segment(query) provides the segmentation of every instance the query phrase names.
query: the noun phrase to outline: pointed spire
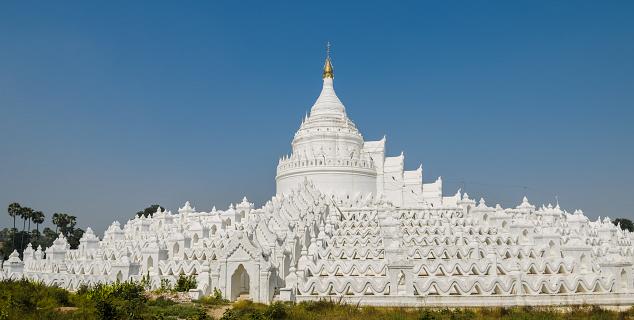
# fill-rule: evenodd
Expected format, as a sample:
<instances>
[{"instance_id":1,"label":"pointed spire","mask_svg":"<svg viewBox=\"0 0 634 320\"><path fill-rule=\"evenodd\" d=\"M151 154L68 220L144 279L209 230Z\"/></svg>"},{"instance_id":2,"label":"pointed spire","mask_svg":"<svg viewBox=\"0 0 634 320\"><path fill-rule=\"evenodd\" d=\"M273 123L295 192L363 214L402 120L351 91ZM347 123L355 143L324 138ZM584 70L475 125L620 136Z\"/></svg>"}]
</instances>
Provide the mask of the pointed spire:
<instances>
[{"instance_id":1,"label":"pointed spire","mask_svg":"<svg viewBox=\"0 0 634 320\"><path fill-rule=\"evenodd\" d=\"M326 54L326 59L323 70L322 76L323 80L327 78L334 79L334 69L331 62L330 55L330 42L327 42L326 50L327 56Z\"/></svg>"}]
</instances>

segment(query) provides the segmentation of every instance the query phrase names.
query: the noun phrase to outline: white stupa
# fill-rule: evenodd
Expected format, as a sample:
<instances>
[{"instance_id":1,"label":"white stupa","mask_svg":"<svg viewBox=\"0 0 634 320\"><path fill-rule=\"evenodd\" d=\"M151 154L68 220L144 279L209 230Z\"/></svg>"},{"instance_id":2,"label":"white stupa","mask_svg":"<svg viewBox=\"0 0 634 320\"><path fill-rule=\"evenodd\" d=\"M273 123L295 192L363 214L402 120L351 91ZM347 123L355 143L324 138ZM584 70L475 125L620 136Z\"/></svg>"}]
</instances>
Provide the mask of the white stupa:
<instances>
[{"instance_id":1,"label":"white stupa","mask_svg":"<svg viewBox=\"0 0 634 320\"><path fill-rule=\"evenodd\" d=\"M181 274L196 276L198 288L189 292L194 298L211 294L216 287L227 299L234 300L242 296L264 304L276 300L306 301L334 297L353 303L402 306L483 306L588 304L627 305L634 303L633 234L617 227L608 218L591 221L578 210L570 214L556 205L534 206L525 198L515 209L487 205L484 199L473 201L465 192L443 197L441 179L424 185L422 167L412 171L404 171L403 156L385 157L385 139L367 142L349 118L333 87L334 73L329 56L324 65L322 92L292 140L292 154L280 158L277 170L277 195L257 210L246 198L225 210L198 211L188 202L175 213L159 210L151 217L138 217L125 223L113 222L100 241L89 227L76 250L72 250L61 234L50 248L34 250L29 244L22 258L15 252L3 263L0 278L30 278L73 290L84 284L140 279L149 276L152 287L159 288L163 279L174 283Z\"/></svg>"},{"instance_id":2,"label":"white stupa","mask_svg":"<svg viewBox=\"0 0 634 320\"><path fill-rule=\"evenodd\" d=\"M277 170L277 195L288 193L305 180L309 180L322 192L329 196L341 197L374 195L399 207L416 207L424 204L437 205L442 204L442 182L439 177L436 182L423 185L422 167L411 171L404 171L404 156L385 157L385 138L379 141L365 141L353 122L348 118L344 106L335 93L333 84L334 78L334 71L329 57L326 57L323 75L323 87L320 95L296 133L292 142L292 153L280 159Z\"/></svg>"}]
</instances>

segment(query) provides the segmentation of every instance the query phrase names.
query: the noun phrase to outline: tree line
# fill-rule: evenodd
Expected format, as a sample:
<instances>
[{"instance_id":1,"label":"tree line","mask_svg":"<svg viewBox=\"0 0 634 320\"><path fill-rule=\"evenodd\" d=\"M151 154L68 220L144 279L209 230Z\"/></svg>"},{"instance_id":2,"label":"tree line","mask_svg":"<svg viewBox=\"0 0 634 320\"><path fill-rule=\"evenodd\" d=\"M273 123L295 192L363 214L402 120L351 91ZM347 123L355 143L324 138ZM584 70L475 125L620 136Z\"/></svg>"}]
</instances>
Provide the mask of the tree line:
<instances>
[{"instance_id":1,"label":"tree line","mask_svg":"<svg viewBox=\"0 0 634 320\"><path fill-rule=\"evenodd\" d=\"M84 230L76 227L77 219L76 217L67 213L53 213L51 221L56 230L46 227L40 232L40 227L45 221L46 217L43 212L15 202L10 204L7 209L7 213L13 219L13 227L0 230L0 241L2 245L0 249L0 254L5 260L15 249L21 254L30 242L35 250L39 245L44 249L51 246L60 233L64 235L69 243L72 249L78 248L80 238L83 236ZM19 221L23 227L19 230Z\"/></svg>"},{"instance_id":2,"label":"tree line","mask_svg":"<svg viewBox=\"0 0 634 320\"><path fill-rule=\"evenodd\" d=\"M620 226L622 230L627 230L631 232L634 232L634 224L630 219L622 218L618 218L613 221L614 226L615 225Z\"/></svg>"},{"instance_id":3,"label":"tree line","mask_svg":"<svg viewBox=\"0 0 634 320\"><path fill-rule=\"evenodd\" d=\"M40 226L45 222L46 216L42 211L35 210L29 207L14 202L8 205L7 211L13 222L13 228L5 228L0 231L0 257L6 260L11 253L16 250L21 254L30 242L34 250L39 246L45 249L51 246L59 234L63 234L69 243L72 249L76 249L85 230L76 227L77 221L77 217L67 213L53 213L51 219L51 223L55 226L54 230L46 226L40 233ZM153 204L134 214L138 217L151 217L160 208L162 212L165 208L157 204ZM21 221L22 227L19 231L19 224Z\"/></svg>"}]
</instances>

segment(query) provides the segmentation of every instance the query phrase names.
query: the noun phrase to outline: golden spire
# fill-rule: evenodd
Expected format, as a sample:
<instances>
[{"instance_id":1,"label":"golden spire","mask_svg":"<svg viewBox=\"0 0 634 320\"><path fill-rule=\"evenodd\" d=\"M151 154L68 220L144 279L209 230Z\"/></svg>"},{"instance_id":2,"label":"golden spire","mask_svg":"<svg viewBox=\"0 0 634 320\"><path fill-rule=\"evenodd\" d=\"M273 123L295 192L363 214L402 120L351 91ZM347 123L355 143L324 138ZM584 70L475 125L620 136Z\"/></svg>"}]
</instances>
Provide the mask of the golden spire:
<instances>
[{"instance_id":1,"label":"golden spire","mask_svg":"<svg viewBox=\"0 0 634 320\"><path fill-rule=\"evenodd\" d=\"M331 62L330 55L330 42L327 42L326 51L327 54L322 76L325 80L325 78L329 78L334 79L334 70Z\"/></svg>"}]
</instances>

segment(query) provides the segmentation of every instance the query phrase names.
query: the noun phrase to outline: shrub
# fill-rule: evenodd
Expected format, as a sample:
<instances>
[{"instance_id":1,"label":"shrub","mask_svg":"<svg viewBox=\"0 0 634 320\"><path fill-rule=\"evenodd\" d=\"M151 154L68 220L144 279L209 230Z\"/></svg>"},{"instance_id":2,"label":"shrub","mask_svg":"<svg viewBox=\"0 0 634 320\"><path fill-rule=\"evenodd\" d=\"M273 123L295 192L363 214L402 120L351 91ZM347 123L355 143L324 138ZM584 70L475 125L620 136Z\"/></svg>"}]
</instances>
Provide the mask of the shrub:
<instances>
[{"instance_id":1,"label":"shrub","mask_svg":"<svg viewBox=\"0 0 634 320\"><path fill-rule=\"evenodd\" d=\"M238 320L240 319L238 315L235 311L231 309L227 309L223 314L220 320Z\"/></svg>"},{"instance_id":2,"label":"shrub","mask_svg":"<svg viewBox=\"0 0 634 320\"><path fill-rule=\"evenodd\" d=\"M147 308L144 313L144 319L150 318L169 319L208 319L204 309L201 308L193 304L183 303L181 304L168 300L160 298L154 301L148 301Z\"/></svg>"},{"instance_id":3,"label":"shrub","mask_svg":"<svg viewBox=\"0 0 634 320\"><path fill-rule=\"evenodd\" d=\"M151 288L151 281L149 273L149 271L148 270L147 274L143 275L141 281L140 280L140 285L146 290L150 290Z\"/></svg>"},{"instance_id":4,"label":"shrub","mask_svg":"<svg viewBox=\"0 0 634 320\"><path fill-rule=\"evenodd\" d=\"M191 289L196 289L197 285L197 282L194 275L186 276L182 274L181 274L178 279L176 285L173 289L177 292L186 292L190 290Z\"/></svg>"},{"instance_id":5,"label":"shrub","mask_svg":"<svg viewBox=\"0 0 634 320\"><path fill-rule=\"evenodd\" d=\"M159 298L153 300L149 300L147 303L148 306L164 308L167 307L177 304L177 302L175 302L169 299L163 298L165 297L157 297Z\"/></svg>"},{"instance_id":6,"label":"shrub","mask_svg":"<svg viewBox=\"0 0 634 320\"><path fill-rule=\"evenodd\" d=\"M275 302L271 304L270 304L265 311L264 314L267 319L282 319L286 317L287 313L287 306L284 304L280 302Z\"/></svg>"},{"instance_id":7,"label":"shrub","mask_svg":"<svg viewBox=\"0 0 634 320\"><path fill-rule=\"evenodd\" d=\"M213 295L214 299L218 300L222 300L229 301L224 299L223 298L222 293L218 288L214 287L214 293Z\"/></svg>"},{"instance_id":8,"label":"shrub","mask_svg":"<svg viewBox=\"0 0 634 320\"><path fill-rule=\"evenodd\" d=\"M159 292L169 292L173 290L173 287L170 282L169 279L161 279L160 285Z\"/></svg>"},{"instance_id":9,"label":"shrub","mask_svg":"<svg viewBox=\"0 0 634 320\"><path fill-rule=\"evenodd\" d=\"M86 296L94 305L98 319L134 319L138 317L144 309L147 299L144 294L144 289L142 285L132 282L118 282L110 284L98 284L86 292Z\"/></svg>"},{"instance_id":10,"label":"shrub","mask_svg":"<svg viewBox=\"0 0 634 320\"><path fill-rule=\"evenodd\" d=\"M332 309L336 306L333 302L328 301L321 299L323 300L315 301L307 301L299 303L299 307L309 312L319 313L323 313L327 310Z\"/></svg>"},{"instance_id":11,"label":"shrub","mask_svg":"<svg viewBox=\"0 0 634 320\"><path fill-rule=\"evenodd\" d=\"M209 296L202 297L202 298L195 302L203 305L212 306L224 305L229 304L229 301L223 298L220 290L214 287L214 291L213 295Z\"/></svg>"},{"instance_id":12,"label":"shrub","mask_svg":"<svg viewBox=\"0 0 634 320\"><path fill-rule=\"evenodd\" d=\"M72 306L70 299L70 293L63 289L53 286L47 286L41 282L31 281L33 280L20 279L22 280L4 280L0 281L0 305L3 311L1 314L6 314L7 318L11 318L10 314L21 315L35 314L37 310L50 310L62 306L67 307Z\"/></svg>"},{"instance_id":13,"label":"shrub","mask_svg":"<svg viewBox=\"0 0 634 320\"><path fill-rule=\"evenodd\" d=\"M436 313L431 312L428 310L424 310L421 314L418 319L421 320L437 320L441 318L434 314Z\"/></svg>"},{"instance_id":14,"label":"shrub","mask_svg":"<svg viewBox=\"0 0 634 320\"><path fill-rule=\"evenodd\" d=\"M212 320L212 318L208 315L204 309L199 309L198 313L194 316L190 318L193 320Z\"/></svg>"},{"instance_id":15,"label":"shrub","mask_svg":"<svg viewBox=\"0 0 634 320\"><path fill-rule=\"evenodd\" d=\"M254 303L251 301L246 300L244 301L239 301L233 304L233 308L226 311L232 310L231 312L225 313L221 319L227 320L240 319L265 319L264 316L265 311L268 309L268 306L262 304Z\"/></svg>"}]
</instances>

